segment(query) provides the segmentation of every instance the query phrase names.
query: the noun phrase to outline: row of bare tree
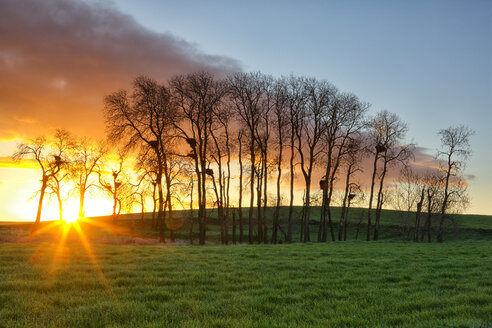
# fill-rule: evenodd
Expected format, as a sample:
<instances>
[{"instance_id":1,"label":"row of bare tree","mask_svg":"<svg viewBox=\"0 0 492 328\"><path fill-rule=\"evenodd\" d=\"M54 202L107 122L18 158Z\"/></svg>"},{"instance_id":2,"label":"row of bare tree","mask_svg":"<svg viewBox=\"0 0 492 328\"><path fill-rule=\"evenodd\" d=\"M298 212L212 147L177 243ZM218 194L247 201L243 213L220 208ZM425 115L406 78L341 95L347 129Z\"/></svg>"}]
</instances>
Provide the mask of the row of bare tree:
<instances>
[{"instance_id":1,"label":"row of bare tree","mask_svg":"<svg viewBox=\"0 0 492 328\"><path fill-rule=\"evenodd\" d=\"M353 200L368 195L366 240L378 240L383 206L389 198L401 210L406 196L407 212L416 212L415 241L421 241L426 230L430 242L431 216L439 217L437 238L441 242L444 223L450 214L466 202L466 184L462 176L463 166L470 153L469 139L473 132L464 126L452 127L440 131L442 145L437 168L429 168L424 175L413 173L408 165L413 158L413 145L404 144L407 126L394 114L384 110L371 117L366 116L370 104L362 102L353 94L341 92L328 82L310 78L291 76L276 79L260 73L235 73L219 79L206 71L173 77L163 85L145 76L135 78L131 90L120 90L104 97L104 112L110 143L122 146L125 154L135 154L136 160L134 171L138 173L135 183L121 182L124 156L120 156L120 167L112 172L113 179L107 183L97 162L99 151L84 159L81 143L73 167L80 167L84 173L77 182L83 212L83 190L87 190L91 165L99 178L99 185L114 198L113 214L116 220L123 195L136 193L118 193L118 189L126 185L139 190L143 212L145 198L153 198L153 226L160 231L161 241L165 241L165 222L173 222L173 205L188 202L191 213L190 239L193 235L194 204L198 203L199 244L205 244L207 227L207 207L216 207L222 243L229 243L231 221L233 242L257 242L262 243L293 242L293 224L299 221L294 210L296 174L301 174L304 187L300 225L300 241L309 242L315 235L318 242L345 240L348 211ZM38 221L44 192L50 182L59 178L63 165L64 145L54 146L59 151L48 164L40 164L43 174ZM313 217L312 210L314 186L313 179L317 172L324 172L319 184L322 195L320 217ZM36 153L32 143L20 145L14 157L21 158ZM335 219L332 210L336 192L341 189L341 215ZM388 183L388 171L404 167L399 183ZM282 190L289 190L288 214L281 217ZM366 190L357 178L371 176ZM273 217L268 217L267 206L274 206ZM364 173L364 164L368 158L372 164ZM427 220L422 224L420 218L425 211ZM232 187L232 180L238 180L237 189ZM406 186L413 191L404 192Z\"/></svg>"}]
</instances>

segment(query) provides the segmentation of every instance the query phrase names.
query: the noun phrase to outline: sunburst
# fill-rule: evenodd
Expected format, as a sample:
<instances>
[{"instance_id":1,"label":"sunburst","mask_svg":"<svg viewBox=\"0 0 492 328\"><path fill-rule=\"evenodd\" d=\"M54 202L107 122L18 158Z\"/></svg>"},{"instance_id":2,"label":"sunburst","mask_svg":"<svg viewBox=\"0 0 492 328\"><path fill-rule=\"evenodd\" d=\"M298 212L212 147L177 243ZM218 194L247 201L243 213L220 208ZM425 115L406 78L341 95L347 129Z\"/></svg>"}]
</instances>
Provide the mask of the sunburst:
<instances>
[{"instance_id":1,"label":"sunburst","mask_svg":"<svg viewBox=\"0 0 492 328\"><path fill-rule=\"evenodd\" d=\"M28 241L33 238L42 234L46 234L53 233L57 235L57 242L52 244L51 250L53 255L48 266L43 266L47 271L49 281L55 281L56 273L67 265L66 259L70 254L70 249L66 246L68 236L75 236L81 244L87 254L91 264L105 289L116 304L117 302L116 298L98 262L97 257L93 249L90 241L83 229L80 223L85 222L109 229L112 225L96 222L98 221L87 219L82 219L71 217L65 219L51 222L36 230L28 237L23 241ZM43 248L38 248L37 253L42 250L49 251L43 242ZM76 234L70 234L73 230Z\"/></svg>"}]
</instances>

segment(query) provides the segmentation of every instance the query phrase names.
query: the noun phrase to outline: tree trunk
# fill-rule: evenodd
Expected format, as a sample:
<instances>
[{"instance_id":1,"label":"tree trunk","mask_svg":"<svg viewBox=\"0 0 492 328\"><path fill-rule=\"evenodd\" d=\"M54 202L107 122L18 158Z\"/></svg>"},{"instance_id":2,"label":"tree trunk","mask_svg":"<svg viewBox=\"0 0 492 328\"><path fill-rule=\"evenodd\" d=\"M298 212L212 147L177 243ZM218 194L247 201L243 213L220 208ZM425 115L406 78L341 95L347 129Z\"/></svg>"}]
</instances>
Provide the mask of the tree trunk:
<instances>
[{"instance_id":1,"label":"tree trunk","mask_svg":"<svg viewBox=\"0 0 492 328\"><path fill-rule=\"evenodd\" d=\"M432 196L429 189L427 189L427 201L428 199L427 209L426 226L428 241L430 244L431 240L431 227L432 207ZM424 235L422 232L421 241L423 241L424 237Z\"/></svg>"},{"instance_id":2,"label":"tree trunk","mask_svg":"<svg viewBox=\"0 0 492 328\"><path fill-rule=\"evenodd\" d=\"M261 202L262 198L262 189L263 173L262 160L260 157L260 164L261 162L257 176L257 223L258 239L258 243L262 243L263 241L263 233L262 212L262 206Z\"/></svg>"},{"instance_id":3,"label":"tree trunk","mask_svg":"<svg viewBox=\"0 0 492 328\"><path fill-rule=\"evenodd\" d=\"M220 229L220 235L221 243L223 244L225 243L224 230L223 213L222 208L221 201L215 180L215 179L212 175L212 180L214 192L216 197L217 210L218 218Z\"/></svg>"},{"instance_id":4,"label":"tree trunk","mask_svg":"<svg viewBox=\"0 0 492 328\"><path fill-rule=\"evenodd\" d=\"M250 151L251 166L250 183L250 203L248 220L249 222L249 243L252 244L253 242L253 219L254 197L254 186L255 164L254 142L253 136L251 136Z\"/></svg>"},{"instance_id":5,"label":"tree trunk","mask_svg":"<svg viewBox=\"0 0 492 328\"><path fill-rule=\"evenodd\" d=\"M63 219L63 206L61 197L59 189L56 193L58 204L59 216L59 220L62 221Z\"/></svg>"},{"instance_id":6,"label":"tree trunk","mask_svg":"<svg viewBox=\"0 0 492 328\"><path fill-rule=\"evenodd\" d=\"M159 232L160 242L165 243L165 225L163 211L164 204L164 200L162 184L162 165L160 165L160 160L159 162L159 167L156 180L158 189L159 202L158 209L158 215L157 219L159 226Z\"/></svg>"},{"instance_id":7,"label":"tree trunk","mask_svg":"<svg viewBox=\"0 0 492 328\"><path fill-rule=\"evenodd\" d=\"M443 203L442 204L441 208L439 224L439 228L437 237L437 241L441 243L442 241L443 243L443 226L445 218L449 194L448 191L449 183L451 172L452 165L451 162L451 152L448 156L448 168L446 174L445 186Z\"/></svg>"},{"instance_id":8,"label":"tree trunk","mask_svg":"<svg viewBox=\"0 0 492 328\"><path fill-rule=\"evenodd\" d=\"M267 165L267 140L265 140L264 152L263 165L263 211L262 221L263 223L263 242L267 244L268 238L268 231L266 215L267 213L267 205L268 200L267 193L268 178Z\"/></svg>"},{"instance_id":9,"label":"tree trunk","mask_svg":"<svg viewBox=\"0 0 492 328\"><path fill-rule=\"evenodd\" d=\"M279 150L278 162L277 171L278 172L277 177L277 194L276 207L273 220L272 235L272 243L275 244L277 243L277 238L279 222L280 210L280 204L281 190L280 192L281 185L282 163L282 155L283 147L281 139L281 129L279 128L280 139Z\"/></svg>"},{"instance_id":10,"label":"tree trunk","mask_svg":"<svg viewBox=\"0 0 492 328\"><path fill-rule=\"evenodd\" d=\"M352 167L350 164L347 169L346 181L346 185L344 195L340 219L338 233L338 240L340 241L342 240L342 236L345 230L345 217L347 209L346 208L347 201L349 193L350 179L351 171Z\"/></svg>"},{"instance_id":11,"label":"tree trunk","mask_svg":"<svg viewBox=\"0 0 492 328\"><path fill-rule=\"evenodd\" d=\"M48 176L47 176L43 174L42 182L42 186L40 192L40 196L38 204L37 212L36 217L35 224L34 226L36 230L38 226L39 226L41 218L42 209L45 192L48 180Z\"/></svg>"},{"instance_id":12,"label":"tree trunk","mask_svg":"<svg viewBox=\"0 0 492 328\"><path fill-rule=\"evenodd\" d=\"M349 212L351 200L349 198L345 214L345 219L344 217L345 222L344 227L344 239L342 240L346 241L347 239L348 224Z\"/></svg>"},{"instance_id":13,"label":"tree trunk","mask_svg":"<svg viewBox=\"0 0 492 328\"><path fill-rule=\"evenodd\" d=\"M309 176L306 180L306 190L305 205L304 226L304 242L310 242L310 192L311 180L311 176Z\"/></svg>"},{"instance_id":14,"label":"tree trunk","mask_svg":"<svg viewBox=\"0 0 492 328\"><path fill-rule=\"evenodd\" d=\"M140 201L141 203L141 221L143 224L144 220L145 210L144 205L145 207L144 198L143 194L140 195L141 199Z\"/></svg>"},{"instance_id":15,"label":"tree trunk","mask_svg":"<svg viewBox=\"0 0 492 328\"><path fill-rule=\"evenodd\" d=\"M193 212L193 188L194 184L192 176L191 179L191 183L190 202L190 225L189 236L190 244L193 244L193 227L194 223Z\"/></svg>"},{"instance_id":16,"label":"tree trunk","mask_svg":"<svg viewBox=\"0 0 492 328\"><path fill-rule=\"evenodd\" d=\"M153 186L153 193L152 197L153 201L152 221L152 229L156 229L156 226L157 228L155 213L156 215L156 204L157 206L156 191L157 186L155 183Z\"/></svg>"},{"instance_id":17,"label":"tree trunk","mask_svg":"<svg viewBox=\"0 0 492 328\"><path fill-rule=\"evenodd\" d=\"M384 181L387 170L387 166L386 155L385 153L384 160L383 171L380 180L380 184L378 192L376 211L376 216L375 220L374 233L373 239L377 242L379 234L379 229L380 217L382 209L383 197L382 190L383 192Z\"/></svg>"},{"instance_id":18,"label":"tree trunk","mask_svg":"<svg viewBox=\"0 0 492 328\"><path fill-rule=\"evenodd\" d=\"M243 186L243 173L242 152L242 134L239 134L238 139L239 145L238 158L240 171L239 180L239 193L238 208L239 230L239 242L243 244L243 217L242 208Z\"/></svg>"},{"instance_id":19,"label":"tree trunk","mask_svg":"<svg viewBox=\"0 0 492 328\"><path fill-rule=\"evenodd\" d=\"M371 181L370 197L369 199L368 212L367 217L368 221L367 226L367 230L366 241L370 241L371 218L372 200L373 202L374 190L375 180L377 169L378 152L377 151L374 158L373 171Z\"/></svg>"},{"instance_id":20,"label":"tree trunk","mask_svg":"<svg viewBox=\"0 0 492 328\"><path fill-rule=\"evenodd\" d=\"M86 191L84 187L81 187L79 190L80 194L79 201L79 210L78 217L79 219L83 219L85 215L84 207L85 197L85 191Z\"/></svg>"},{"instance_id":21,"label":"tree trunk","mask_svg":"<svg viewBox=\"0 0 492 328\"><path fill-rule=\"evenodd\" d=\"M287 238L287 242L292 242L292 223L293 213L294 191L294 132L292 129L291 134L291 141L290 148L291 146L290 167L290 200L289 204L288 221Z\"/></svg>"},{"instance_id":22,"label":"tree trunk","mask_svg":"<svg viewBox=\"0 0 492 328\"><path fill-rule=\"evenodd\" d=\"M418 242L419 240L420 219L420 216L423 203L425 194L425 188L422 188L421 198L417 204L417 208L415 224L414 241L414 242Z\"/></svg>"},{"instance_id":23,"label":"tree trunk","mask_svg":"<svg viewBox=\"0 0 492 328\"><path fill-rule=\"evenodd\" d=\"M332 235L332 239L334 239L330 208L329 207L328 187L329 185L328 180L331 175L332 153L332 147L330 146L328 150L327 161L327 165L324 177L326 181L323 187L322 204L321 208L320 225L318 231L318 242L327 242L327 233L328 229L327 222L327 215L329 218L330 226L330 230Z\"/></svg>"}]
</instances>

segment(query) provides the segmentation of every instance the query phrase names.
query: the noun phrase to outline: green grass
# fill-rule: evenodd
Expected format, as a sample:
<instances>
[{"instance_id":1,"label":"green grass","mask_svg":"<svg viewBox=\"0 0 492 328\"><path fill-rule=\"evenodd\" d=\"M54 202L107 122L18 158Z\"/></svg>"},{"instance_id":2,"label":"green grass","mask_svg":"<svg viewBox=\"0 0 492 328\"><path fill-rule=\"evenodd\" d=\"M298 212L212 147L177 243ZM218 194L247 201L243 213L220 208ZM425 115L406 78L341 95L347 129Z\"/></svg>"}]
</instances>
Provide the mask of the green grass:
<instances>
[{"instance_id":1,"label":"green grass","mask_svg":"<svg viewBox=\"0 0 492 328\"><path fill-rule=\"evenodd\" d=\"M353 208L349 224L349 242L303 244L218 246L219 232L214 212L210 212L206 246L173 246L157 244L158 233L150 229L150 220L141 225L138 215L123 216L117 230L101 228L85 222L79 223L91 246L92 258L74 228L68 232L65 246L59 246L63 225L59 225L36 236L30 236L31 223L0 223L0 327L492 327L492 216L458 215L455 225L447 228L445 244L404 242L408 233L402 232L400 215L393 211L382 211L381 241L377 242L363 242L366 225L362 223L359 241L354 241L355 227L365 210ZM184 225L175 232L177 239L188 239L188 212L177 212L176 216ZM300 231L296 224L294 237L296 241ZM311 239L316 240L316 225ZM333 209L335 219L340 209ZM149 243L154 245L135 245Z\"/></svg>"},{"instance_id":2,"label":"green grass","mask_svg":"<svg viewBox=\"0 0 492 328\"><path fill-rule=\"evenodd\" d=\"M72 242L60 249L54 258L57 243L0 243L0 327L299 327L489 327L492 323L492 245L491 241L463 242L420 244L396 242L358 242L314 244L231 246L168 246L92 245L96 259L91 260L81 243Z\"/></svg>"}]
</instances>

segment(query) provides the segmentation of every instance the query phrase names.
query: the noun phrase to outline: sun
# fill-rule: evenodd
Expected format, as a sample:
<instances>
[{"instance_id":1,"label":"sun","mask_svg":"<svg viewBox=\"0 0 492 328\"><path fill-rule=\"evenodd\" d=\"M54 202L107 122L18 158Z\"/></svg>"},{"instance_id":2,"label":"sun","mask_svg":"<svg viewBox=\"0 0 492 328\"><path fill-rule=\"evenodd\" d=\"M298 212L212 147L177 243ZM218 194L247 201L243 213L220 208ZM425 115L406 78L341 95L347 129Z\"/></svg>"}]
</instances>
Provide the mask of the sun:
<instances>
[{"instance_id":1,"label":"sun","mask_svg":"<svg viewBox=\"0 0 492 328\"><path fill-rule=\"evenodd\" d=\"M65 218L64 217L65 222L70 224L73 223L77 222L78 218L75 216L69 216Z\"/></svg>"}]
</instances>

